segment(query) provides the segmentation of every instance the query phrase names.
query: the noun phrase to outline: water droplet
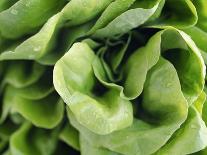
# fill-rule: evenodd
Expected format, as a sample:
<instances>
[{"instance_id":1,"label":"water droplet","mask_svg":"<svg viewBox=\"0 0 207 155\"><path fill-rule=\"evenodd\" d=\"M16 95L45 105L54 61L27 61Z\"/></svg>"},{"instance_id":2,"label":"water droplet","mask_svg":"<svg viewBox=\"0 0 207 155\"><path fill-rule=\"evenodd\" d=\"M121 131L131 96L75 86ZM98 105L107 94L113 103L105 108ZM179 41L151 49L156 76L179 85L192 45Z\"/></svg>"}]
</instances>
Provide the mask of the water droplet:
<instances>
[{"instance_id":1,"label":"water droplet","mask_svg":"<svg viewBox=\"0 0 207 155\"><path fill-rule=\"evenodd\" d=\"M17 15L18 13L18 11L14 9L12 9L11 12L13 15Z\"/></svg>"},{"instance_id":2,"label":"water droplet","mask_svg":"<svg viewBox=\"0 0 207 155\"><path fill-rule=\"evenodd\" d=\"M39 50L40 52L41 48L42 47L38 46L34 48L34 51L38 52Z\"/></svg>"}]
</instances>

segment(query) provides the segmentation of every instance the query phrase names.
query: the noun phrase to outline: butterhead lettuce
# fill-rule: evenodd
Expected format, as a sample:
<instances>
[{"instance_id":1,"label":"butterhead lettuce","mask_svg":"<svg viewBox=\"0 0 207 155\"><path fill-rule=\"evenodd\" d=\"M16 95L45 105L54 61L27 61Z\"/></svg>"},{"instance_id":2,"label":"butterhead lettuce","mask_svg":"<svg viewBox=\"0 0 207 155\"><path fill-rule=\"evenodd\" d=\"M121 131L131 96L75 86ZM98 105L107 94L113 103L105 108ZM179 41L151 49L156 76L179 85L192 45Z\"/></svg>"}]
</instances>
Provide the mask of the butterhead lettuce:
<instances>
[{"instance_id":1,"label":"butterhead lettuce","mask_svg":"<svg viewBox=\"0 0 207 155\"><path fill-rule=\"evenodd\" d=\"M54 155L58 154L105 155L185 155L189 154L202 155L207 155L207 120L206 79L207 49L206 45L207 37L207 4L206 0L96 0L0 0L0 155Z\"/></svg>"}]
</instances>

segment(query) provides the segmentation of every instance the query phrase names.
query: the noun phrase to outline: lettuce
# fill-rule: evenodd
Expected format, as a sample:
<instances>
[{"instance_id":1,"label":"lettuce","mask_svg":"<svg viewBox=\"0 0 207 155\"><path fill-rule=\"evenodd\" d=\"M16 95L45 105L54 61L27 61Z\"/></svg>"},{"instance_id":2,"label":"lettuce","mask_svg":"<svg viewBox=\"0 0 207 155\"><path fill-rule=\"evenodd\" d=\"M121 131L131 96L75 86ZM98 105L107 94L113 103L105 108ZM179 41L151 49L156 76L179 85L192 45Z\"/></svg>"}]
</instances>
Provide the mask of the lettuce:
<instances>
[{"instance_id":1,"label":"lettuce","mask_svg":"<svg viewBox=\"0 0 207 155\"><path fill-rule=\"evenodd\" d=\"M205 0L119 0L58 0L45 1L33 0L1 0L0 5L0 154L7 155L43 155L64 154L101 155L180 155L191 154L202 155L207 153L207 102L206 98L207 88L205 83L206 79L207 50L206 46L207 36L207 6Z\"/></svg>"}]
</instances>

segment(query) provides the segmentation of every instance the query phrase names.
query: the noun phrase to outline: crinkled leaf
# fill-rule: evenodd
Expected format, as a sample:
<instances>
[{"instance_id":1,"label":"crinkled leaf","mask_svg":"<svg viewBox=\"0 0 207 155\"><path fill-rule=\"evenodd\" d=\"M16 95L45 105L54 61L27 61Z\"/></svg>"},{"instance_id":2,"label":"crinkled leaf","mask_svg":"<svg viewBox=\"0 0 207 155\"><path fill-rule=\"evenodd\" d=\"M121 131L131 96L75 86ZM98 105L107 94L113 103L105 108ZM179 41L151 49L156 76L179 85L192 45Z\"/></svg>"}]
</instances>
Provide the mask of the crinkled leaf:
<instances>
[{"instance_id":1,"label":"crinkled leaf","mask_svg":"<svg viewBox=\"0 0 207 155\"><path fill-rule=\"evenodd\" d=\"M54 71L54 85L56 89L66 103L70 108L74 114L81 124L87 127L94 132L101 134L106 134L118 129L123 128L130 125L132 121L132 108L129 101L122 99L116 91L112 89L108 91L101 96L97 96L93 94L93 89L95 89L95 77L93 73L92 63L95 58L93 51L84 43L76 43L71 47L70 51L63 56L56 64ZM81 69L84 68L84 70Z\"/></svg>"},{"instance_id":2,"label":"crinkled leaf","mask_svg":"<svg viewBox=\"0 0 207 155\"><path fill-rule=\"evenodd\" d=\"M80 125L74 116L72 112L68 108L68 112L71 122L87 140L95 146L109 149L122 154L127 154L134 155L138 154L142 155L150 154L156 151L162 147L176 130L177 130L186 118L187 116L187 103L182 93L178 77L175 69L168 61L161 59L152 69L147 79L147 83L144 89L144 100L142 104L145 107L142 109L149 121L145 121L140 119L135 119L133 123L130 127L117 131L107 135L99 135L95 134L86 128ZM166 84L173 81L174 84L173 87L166 87ZM157 124L150 124L151 121L159 123ZM161 95L164 97L160 100ZM159 85L159 90L163 91L157 91Z\"/></svg>"}]
</instances>

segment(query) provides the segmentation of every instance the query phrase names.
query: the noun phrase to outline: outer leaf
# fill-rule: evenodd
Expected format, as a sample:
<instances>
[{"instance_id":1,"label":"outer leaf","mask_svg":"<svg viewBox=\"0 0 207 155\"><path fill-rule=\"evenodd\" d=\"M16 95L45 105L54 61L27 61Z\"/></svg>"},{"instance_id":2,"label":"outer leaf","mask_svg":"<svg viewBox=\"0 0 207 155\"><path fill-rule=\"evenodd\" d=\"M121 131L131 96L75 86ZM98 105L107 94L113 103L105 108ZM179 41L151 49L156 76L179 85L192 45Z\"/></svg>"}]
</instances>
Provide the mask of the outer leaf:
<instances>
[{"instance_id":1,"label":"outer leaf","mask_svg":"<svg viewBox=\"0 0 207 155\"><path fill-rule=\"evenodd\" d=\"M198 112L199 112L202 116L203 106L206 100L206 96L205 92L202 92L198 98L194 103L194 106Z\"/></svg>"},{"instance_id":2,"label":"outer leaf","mask_svg":"<svg viewBox=\"0 0 207 155\"><path fill-rule=\"evenodd\" d=\"M125 33L132 29L137 27L146 22L155 12L158 7L159 3L159 0L153 7L148 9L138 8L128 10L122 14L117 17L106 26L103 28L97 30L94 35L96 37L110 37L116 35Z\"/></svg>"},{"instance_id":3,"label":"outer leaf","mask_svg":"<svg viewBox=\"0 0 207 155\"><path fill-rule=\"evenodd\" d=\"M190 50L188 51L192 51L192 56L187 64L192 64L191 66L192 68L192 70L187 73L183 78L187 81L192 84L194 88L193 89L189 84L183 86L186 86L186 90L184 90L186 94L187 99L192 98L193 102L194 101L196 100L193 98L197 98L200 94L202 90L204 87L204 82L203 80L206 74L205 72L206 68L204 64L204 62L201 55L199 50L193 41L188 35L181 31L179 31L180 34L187 44ZM194 61L198 62L195 64L194 62L192 65L193 60ZM191 79L186 76L190 76L192 77ZM198 72L196 68L200 68ZM197 79L197 82L195 82L195 79ZM190 89L192 88L192 90ZM191 63L190 62L191 60ZM189 97L190 96L192 97Z\"/></svg>"},{"instance_id":4,"label":"outer leaf","mask_svg":"<svg viewBox=\"0 0 207 155\"><path fill-rule=\"evenodd\" d=\"M207 129L204 122L203 121L200 114L199 113L194 107L190 107L189 110L188 118L185 122L181 127L174 135L166 145L155 154L157 155L176 154L190 154L198 151L204 149L207 145Z\"/></svg>"},{"instance_id":5,"label":"outer leaf","mask_svg":"<svg viewBox=\"0 0 207 155\"><path fill-rule=\"evenodd\" d=\"M17 0L8 0L10 1L6 0L1 0L0 3L0 12L8 8L13 5L16 1L19 1Z\"/></svg>"},{"instance_id":6,"label":"outer leaf","mask_svg":"<svg viewBox=\"0 0 207 155\"><path fill-rule=\"evenodd\" d=\"M10 85L6 86L5 90L4 91L2 105L2 111L0 119L0 122L3 122L6 118L9 112L14 104L15 96L23 97L23 98L31 100L37 100L41 99L45 97L53 91L54 91L54 89L51 85L51 80L44 78L49 78L47 77L48 72L45 72L44 76L42 77L36 82L31 85L21 88L16 88Z\"/></svg>"},{"instance_id":7,"label":"outer leaf","mask_svg":"<svg viewBox=\"0 0 207 155\"><path fill-rule=\"evenodd\" d=\"M110 4L104 11L100 17L96 22L95 24L90 31L89 34L91 34L98 30L99 29L104 27L115 18L121 14L129 9L129 7L136 1L134 0L116 0Z\"/></svg>"},{"instance_id":8,"label":"outer leaf","mask_svg":"<svg viewBox=\"0 0 207 155\"><path fill-rule=\"evenodd\" d=\"M162 28L166 26L172 26L178 28L187 28L191 26L195 25L198 19L197 12L195 7L191 1L192 0L166 0L165 4L162 11L161 16L159 19L152 21L153 22L148 24L151 25L156 25L156 27L158 27Z\"/></svg>"},{"instance_id":9,"label":"outer leaf","mask_svg":"<svg viewBox=\"0 0 207 155\"><path fill-rule=\"evenodd\" d=\"M14 103L12 110L19 113L25 118L30 121L36 126L44 128L53 128L59 124L62 119L64 110L64 106L62 100L61 100L54 94L52 94L47 97L40 100L30 100L23 98L19 97L21 96L16 96L13 101Z\"/></svg>"},{"instance_id":10,"label":"outer leaf","mask_svg":"<svg viewBox=\"0 0 207 155\"><path fill-rule=\"evenodd\" d=\"M198 17L198 21L197 26L205 31L207 31L207 25L205 21L207 20L207 16L206 7L207 9L206 1L204 0L192 0L192 1L197 9Z\"/></svg>"},{"instance_id":11,"label":"outer leaf","mask_svg":"<svg viewBox=\"0 0 207 155\"><path fill-rule=\"evenodd\" d=\"M183 32L171 28L166 31L162 36L162 52L173 64L177 70L178 72L179 78L181 82L182 90L184 94L187 99L189 104L192 104L198 97L203 89L204 84L205 70L205 65L199 50L195 44L189 36ZM169 42L173 42L170 45Z\"/></svg>"},{"instance_id":12,"label":"outer leaf","mask_svg":"<svg viewBox=\"0 0 207 155\"><path fill-rule=\"evenodd\" d=\"M102 148L97 148L91 145L84 137L85 136L80 136L81 147L81 151L82 155L89 155L87 154L94 155L121 155L119 154L106 149Z\"/></svg>"},{"instance_id":13,"label":"outer leaf","mask_svg":"<svg viewBox=\"0 0 207 155\"><path fill-rule=\"evenodd\" d=\"M194 27L186 29L185 30L186 33L189 34L194 41L198 47L204 51L207 51L206 43L207 41L207 33L201 29L195 26Z\"/></svg>"},{"instance_id":14,"label":"outer leaf","mask_svg":"<svg viewBox=\"0 0 207 155\"><path fill-rule=\"evenodd\" d=\"M27 155L25 154L32 155L38 155L36 154L42 155L46 155L51 154L54 152L56 144L57 144L57 129L52 131L45 130L32 127L32 126L30 123L26 122L21 126L21 128L14 133L11 138L10 143L11 154L14 155ZM47 138L50 137L49 139Z\"/></svg>"},{"instance_id":15,"label":"outer leaf","mask_svg":"<svg viewBox=\"0 0 207 155\"><path fill-rule=\"evenodd\" d=\"M46 68L36 63L32 62L20 61L22 62L14 62L10 63L8 69L7 67L7 71L5 74L4 81L2 82L7 83L8 83L18 88L27 86L34 83L35 82L42 76Z\"/></svg>"},{"instance_id":16,"label":"outer leaf","mask_svg":"<svg viewBox=\"0 0 207 155\"><path fill-rule=\"evenodd\" d=\"M60 136L60 139L66 143L71 146L75 149L78 150L80 149L79 138L79 134L77 130L73 127L72 127L70 123L68 121L68 123L61 132L59 138Z\"/></svg>"},{"instance_id":17,"label":"outer leaf","mask_svg":"<svg viewBox=\"0 0 207 155\"><path fill-rule=\"evenodd\" d=\"M63 6L64 2L64 0L43 0L45 1L33 0L28 1L26 0L20 0L16 3L10 8L0 13L0 26L1 24L0 30L1 34L5 37L10 38L16 38L20 37L25 34L30 33L37 28L46 22L46 21L49 17L55 13Z\"/></svg>"},{"instance_id":18,"label":"outer leaf","mask_svg":"<svg viewBox=\"0 0 207 155\"><path fill-rule=\"evenodd\" d=\"M71 0L68 5L66 5L62 11L63 13L63 18L64 18L69 21L66 23L69 25L76 25L84 23L92 19L102 12L113 0L104 0L100 1L96 0ZM85 15L83 16L79 16L83 14Z\"/></svg>"},{"instance_id":19,"label":"outer leaf","mask_svg":"<svg viewBox=\"0 0 207 155\"><path fill-rule=\"evenodd\" d=\"M14 49L9 51L5 51L1 56L0 54L0 60L16 59L20 59L39 60L42 62L40 59L52 51L57 45L56 43L57 35L62 27L63 25L68 24L68 26L72 26L79 25L79 24L87 22L98 15L112 0L105 0L101 1L93 0L71 0L62 10L62 11L56 14L49 19L38 33L29 38L19 45ZM54 57L52 57L48 64L53 64L56 59L54 61ZM84 14L83 18L80 18L80 14Z\"/></svg>"}]
</instances>

